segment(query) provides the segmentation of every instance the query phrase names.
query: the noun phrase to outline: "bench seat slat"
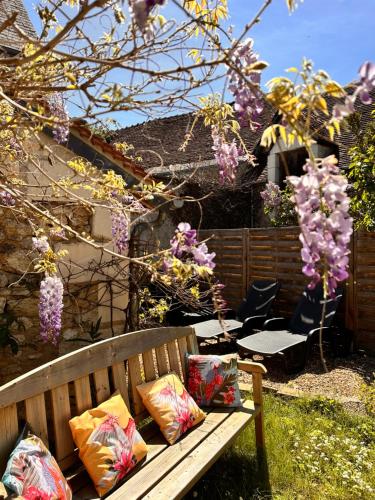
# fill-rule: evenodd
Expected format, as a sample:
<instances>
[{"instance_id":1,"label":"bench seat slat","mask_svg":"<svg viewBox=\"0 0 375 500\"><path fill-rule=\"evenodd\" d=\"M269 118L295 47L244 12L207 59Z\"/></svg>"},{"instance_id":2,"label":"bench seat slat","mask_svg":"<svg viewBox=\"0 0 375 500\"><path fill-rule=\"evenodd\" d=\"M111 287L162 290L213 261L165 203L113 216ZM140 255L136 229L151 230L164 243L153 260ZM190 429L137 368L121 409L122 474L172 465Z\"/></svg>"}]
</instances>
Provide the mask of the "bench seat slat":
<instances>
[{"instance_id":1,"label":"bench seat slat","mask_svg":"<svg viewBox=\"0 0 375 500\"><path fill-rule=\"evenodd\" d=\"M32 431L41 438L45 445L48 447L48 437L47 422L44 393L25 400L26 420L31 427Z\"/></svg>"},{"instance_id":2,"label":"bench seat slat","mask_svg":"<svg viewBox=\"0 0 375 500\"><path fill-rule=\"evenodd\" d=\"M223 452L234 440L241 431L250 421L254 414L254 407L253 402L246 402L243 407L234 412L220 425L198 446L190 453L166 476L160 481L155 481L156 486L151 490L142 498L150 500L163 500L178 499L182 498L213 464Z\"/></svg>"},{"instance_id":3,"label":"bench seat slat","mask_svg":"<svg viewBox=\"0 0 375 500\"><path fill-rule=\"evenodd\" d=\"M182 376L180 367L179 358L179 354L176 342L176 340L173 340L167 344L168 354L169 357L170 369L176 373L179 376L180 380Z\"/></svg>"},{"instance_id":4,"label":"bench seat slat","mask_svg":"<svg viewBox=\"0 0 375 500\"><path fill-rule=\"evenodd\" d=\"M112 365L112 373L114 385L116 389L120 392L128 409L130 409L128 389L126 378L126 372L125 367L123 362Z\"/></svg>"},{"instance_id":5,"label":"bench seat slat","mask_svg":"<svg viewBox=\"0 0 375 500\"><path fill-rule=\"evenodd\" d=\"M152 488L166 475L171 471L188 455L193 451L195 447L206 440L208 436L228 418L235 409L215 409L209 413L204 421L198 426L193 429L174 445L165 447L167 448L153 460L148 463L138 471L136 475L127 480L125 484L108 497L112 500L119 500L123 498L131 499L142 498Z\"/></svg>"},{"instance_id":6,"label":"bench seat slat","mask_svg":"<svg viewBox=\"0 0 375 500\"><path fill-rule=\"evenodd\" d=\"M70 457L74 458L74 446L72 436L69 425L69 421L71 417L71 412L69 396L69 390L68 383L52 389L51 394L53 418L53 422L55 437L55 444L56 448L55 457L63 470L70 465Z\"/></svg>"},{"instance_id":7,"label":"bench seat slat","mask_svg":"<svg viewBox=\"0 0 375 500\"><path fill-rule=\"evenodd\" d=\"M151 381L156 379L156 372L154 364L154 357L153 350L145 351L142 355L146 382Z\"/></svg>"},{"instance_id":8,"label":"bench seat slat","mask_svg":"<svg viewBox=\"0 0 375 500\"><path fill-rule=\"evenodd\" d=\"M0 408L0 476L1 476L5 468L8 457L14 446L18 436L19 431L18 427L17 408L16 403L4 408Z\"/></svg>"},{"instance_id":9,"label":"bench seat slat","mask_svg":"<svg viewBox=\"0 0 375 500\"><path fill-rule=\"evenodd\" d=\"M157 361L158 371L160 376L167 374L169 372L167 358L165 345L161 345L163 346L160 346L155 349Z\"/></svg>"},{"instance_id":10,"label":"bench seat slat","mask_svg":"<svg viewBox=\"0 0 375 500\"><path fill-rule=\"evenodd\" d=\"M103 368L94 372L94 377L97 405L105 401L109 398L111 393L110 388L108 372L107 368Z\"/></svg>"},{"instance_id":11,"label":"bench seat slat","mask_svg":"<svg viewBox=\"0 0 375 500\"><path fill-rule=\"evenodd\" d=\"M80 415L88 409L92 408L92 399L91 394L90 381L89 376L84 376L74 381L74 385L76 406L76 414Z\"/></svg>"},{"instance_id":12,"label":"bench seat slat","mask_svg":"<svg viewBox=\"0 0 375 500\"><path fill-rule=\"evenodd\" d=\"M182 369L183 377L183 381L186 385L187 380L186 367L186 363L185 356L188 351L187 341L186 337L182 337L178 339L178 346L180 357Z\"/></svg>"}]
</instances>

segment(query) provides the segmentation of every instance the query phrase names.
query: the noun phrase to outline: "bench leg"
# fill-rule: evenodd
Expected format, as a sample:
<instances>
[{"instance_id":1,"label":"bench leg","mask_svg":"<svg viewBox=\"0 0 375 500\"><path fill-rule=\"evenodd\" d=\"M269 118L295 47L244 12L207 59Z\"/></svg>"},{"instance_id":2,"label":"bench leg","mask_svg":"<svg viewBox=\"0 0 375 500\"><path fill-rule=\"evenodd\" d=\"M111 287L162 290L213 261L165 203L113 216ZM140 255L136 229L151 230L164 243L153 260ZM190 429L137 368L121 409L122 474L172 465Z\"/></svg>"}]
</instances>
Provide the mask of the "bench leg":
<instances>
[{"instance_id":1,"label":"bench leg","mask_svg":"<svg viewBox=\"0 0 375 500\"><path fill-rule=\"evenodd\" d=\"M262 373L252 373L253 387L253 393L254 403L260 407L260 412L256 415L255 420L256 445L258 449L262 449L265 447L264 428L264 416L263 405L262 382Z\"/></svg>"}]
</instances>

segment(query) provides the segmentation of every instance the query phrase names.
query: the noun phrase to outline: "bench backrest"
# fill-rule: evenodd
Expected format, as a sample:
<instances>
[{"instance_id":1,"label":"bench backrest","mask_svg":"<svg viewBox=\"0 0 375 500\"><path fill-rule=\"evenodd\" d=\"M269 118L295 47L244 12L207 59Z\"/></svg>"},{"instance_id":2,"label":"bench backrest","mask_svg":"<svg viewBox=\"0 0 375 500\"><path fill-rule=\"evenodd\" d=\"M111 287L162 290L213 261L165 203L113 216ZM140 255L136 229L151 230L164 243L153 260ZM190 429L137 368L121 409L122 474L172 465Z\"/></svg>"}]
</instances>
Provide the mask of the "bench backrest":
<instances>
[{"instance_id":1,"label":"bench backrest","mask_svg":"<svg viewBox=\"0 0 375 500\"><path fill-rule=\"evenodd\" d=\"M36 435L40 436L53 453L61 468L65 470L77 461L72 438L68 422L70 418L106 400L115 390L119 390L136 420L141 421L147 414L136 389L138 385L174 370L185 382L185 352L198 353L198 347L194 331L191 327L166 327L133 332L99 342L70 353L31 371L0 387L0 478L3 472L8 457L24 422L28 422Z\"/></svg>"}]
</instances>

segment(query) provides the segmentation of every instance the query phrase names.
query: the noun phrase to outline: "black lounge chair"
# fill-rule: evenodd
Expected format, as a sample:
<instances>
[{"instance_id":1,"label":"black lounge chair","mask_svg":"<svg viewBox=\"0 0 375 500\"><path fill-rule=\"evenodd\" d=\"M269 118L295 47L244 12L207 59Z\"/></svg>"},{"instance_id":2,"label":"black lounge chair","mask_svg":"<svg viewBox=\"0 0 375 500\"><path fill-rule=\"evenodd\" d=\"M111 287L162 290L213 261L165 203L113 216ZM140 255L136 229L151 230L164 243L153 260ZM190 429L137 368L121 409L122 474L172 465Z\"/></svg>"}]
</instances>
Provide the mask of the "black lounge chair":
<instances>
[{"instance_id":1,"label":"black lounge chair","mask_svg":"<svg viewBox=\"0 0 375 500\"><path fill-rule=\"evenodd\" d=\"M245 353L259 354L265 357L271 357L277 355L283 355L287 372L300 371L305 365L312 343L318 338L324 302L326 306L323 326L325 334L334 334L335 330L332 325L335 314L342 296L342 291L338 289L335 299L323 299L323 291L321 283L312 290L306 288L290 321L284 318L270 318L264 324L264 330L236 341L241 358Z\"/></svg>"},{"instance_id":2,"label":"black lounge chair","mask_svg":"<svg viewBox=\"0 0 375 500\"><path fill-rule=\"evenodd\" d=\"M257 328L261 328L268 317L277 294L280 288L280 282L264 280L259 280L253 282L249 288L246 299L243 300L236 314L232 311L228 311L226 316L227 324L228 328L225 331L240 331L241 336L245 335ZM213 338L224 332L218 319L211 318L209 321L194 323L196 327L196 336L201 339ZM209 328L204 327L206 322Z\"/></svg>"}]
</instances>

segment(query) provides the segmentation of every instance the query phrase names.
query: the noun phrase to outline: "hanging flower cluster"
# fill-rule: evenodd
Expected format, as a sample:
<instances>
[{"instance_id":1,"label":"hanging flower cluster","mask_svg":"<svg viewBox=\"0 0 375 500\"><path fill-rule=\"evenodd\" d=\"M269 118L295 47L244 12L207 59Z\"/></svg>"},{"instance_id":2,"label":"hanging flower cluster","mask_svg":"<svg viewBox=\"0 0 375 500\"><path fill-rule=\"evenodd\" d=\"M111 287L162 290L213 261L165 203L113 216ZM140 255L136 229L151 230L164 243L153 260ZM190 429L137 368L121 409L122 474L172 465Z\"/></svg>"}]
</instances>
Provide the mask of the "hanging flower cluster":
<instances>
[{"instance_id":1,"label":"hanging flower cluster","mask_svg":"<svg viewBox=\"0 0 375 500\"><path fill-rule=\"evenodd\" d=\"M303 268L303 273L311 278L310 288L313 288L323 278L329 296L334 296L338 282L345 280L348 276L349 249L348 248L352 231L352 219L349 215L350 200L346 193L348 183L346 178L339 174L336 157L332 156L313 162L308 159L304 167L306 174L300 177L290 176L288 180L295 190L292 199L296 205L301 230L300 239L303 246L301 252L302 259L305 264Z\"/></svg>"},{"instance_id":2,"label":"hanging flower cluster","mask_svg":"<svg viewBox=\"0 0 375 500\"><path fill-rule=\"evenodd\" d=\"M185 258L183 259L191 260L199 266L205 267L212 270L215 266L213 260L217 254L213 253L208 253L208 246L204 243L199 244L196 230L191 228L190 224L186 223L180 223L177 228L174 237L170 240L171 248L171 256L180 259ZM166 273L172 268L172 259L168 258L164 259L163 268Z\"/></svg>"},{"instance_id":3,"label":"hanging flower cluster","mask_svg":"<svg viewBox=\"0 0 375 500\"><path fill-rule=\"evenodd\" d=\"M281 194L281 190L279 186L271 181L266 184L266 189L260 193L262 199L263 199L266 210L270 211L278 207L281 203L282 199Z\"/></svg>"},{"instance_id":4,"label":"hanging flower cluster","mask_svg":"<svg viewBox=\"0 0 375 500\"><path fill-rule=\"evenodd\" d=\"M49 245L47 236L41 236L39 237L34 237L32 238L33 248L39 252L39 253L43 254L50 250L50 245Z\"/></svg>"},{"instance_id":5,"label":"hanging flower cluster","mask_svg":"<svg viewBox=\"0 0 375 500\"><path fill-rule=\"evenodd\" d=\"M135 22L140 30L143 32L145 32L147 24L148 18L152 9L157 5L163 5L165 2L165 0L129 0L130 10Z\"/></svg>"},{"instance_id":6,"label":"hanging flower cluster","mask_svg":"<svg viewBox=\"0 0 375 500\"><path fill-rule=\"evenodd\" d=\"M59 144L66 143L69 137L69 117L68 113L63 96L60 92L56 92L50 96L48 100L49 109L50 113L57 121L53 126L53 134L54 138Z\"/></svg>"},{"instance_id":7,"label":"hanging flower cluster","mask_svg":"<svg viewBox=\"0 0 375 500\"><path fill-rule=\"evenodd\" d=\"M3 190L1 191L0 192L0 205L6 206L9 207L15 206L15 201L11 194L4 190Z\"/></svg>"},{"instance_id":8,"label":"hanging flower cluster","mask_svg":"<svg viewBox=\"0 0 375 500\"><path fill-rule=\"evenodd\" d=\"M42 338L45 342L50 341L56 345L61 331L62 322L61 320L63 308L63 285L61 279L56 276L46 276L42 281L40 287L39 317L40 319L40 333Z\"/></svg>"},{"instance_id":9,"label":"hanging flower cluster","mask_svg":"<svg viewBox=\"0 0 375 500\"><path fill-rule=\"evenodd\" d=\"M227 142L223 132L221 132L217 126L213 126L211 130L213 142L213 148L215 159L219 167L219 177L221 184L225 184L227 182L233 183L235 179L238 166L240 153L235 140L230 143Z\"/></svg>"},{"instance_id":10,"label":"hanging flower cluster","mask_svg":"<svg viewBox=\"0 0 375 500\"><path fill-rule=\"evenodd\" d=\"M232 52L231 59L232 64L237 68L238 72L231 68L228 70L229 88L235 99L234 108L238 115L239 121L242 126L250 126L253 130L260 126L258 119L264 108L264 102L260 86L261 74L260 70L267 66L262 62L258 62L259 55L253 51L253 40L249 37L245 42L238 44ZM245 80L241 74L247 75Z\"/></svg>"},{"instance_id":11,"label":"hanging flower cluster","mask_svg":"<svg viewBox=\"0 0 375 500\"><path fill-rule=\"evenodd\" d=\"M368 61L363 63L359 70L360 81L356 89L352 95L347 95L345 98L344 103L340 104L336 104L333 108L333 119L340 120L354 113L355 111L354 105L358 96L363 104L372 104L372 99L370 93L375 87L375 64Z\"/></svg>"},{"instance_id":12,"label":"hanging flower cluster","mask_svg":"<svg viewBox=\"0 0 375 500\"><path fill-rule=\"evenodd\" d=\"M129 242L129 221L127 215L123 211L119 210L112 210L111 212L112 232L112 236L118 252L120 254L127 250Z\"/></svg>"}]
</instances>

